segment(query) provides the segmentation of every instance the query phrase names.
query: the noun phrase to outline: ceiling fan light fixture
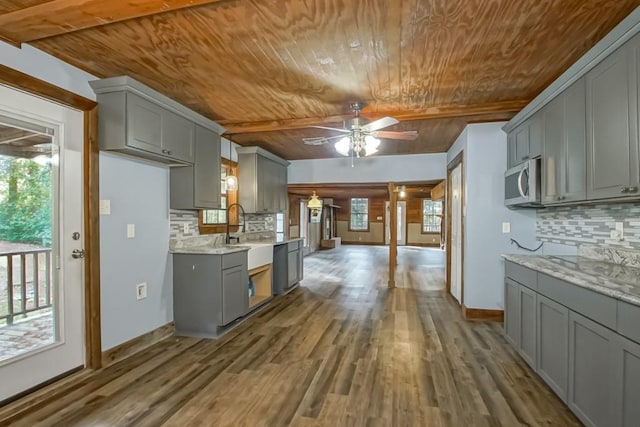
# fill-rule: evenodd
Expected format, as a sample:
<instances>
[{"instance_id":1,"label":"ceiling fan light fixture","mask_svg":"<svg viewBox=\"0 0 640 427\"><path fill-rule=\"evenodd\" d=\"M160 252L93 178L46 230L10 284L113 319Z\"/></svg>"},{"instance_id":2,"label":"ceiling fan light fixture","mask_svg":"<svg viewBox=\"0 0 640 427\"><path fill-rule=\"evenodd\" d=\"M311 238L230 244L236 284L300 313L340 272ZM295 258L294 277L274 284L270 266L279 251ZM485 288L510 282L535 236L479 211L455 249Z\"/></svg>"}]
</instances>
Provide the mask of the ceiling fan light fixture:
<instances>
[{"instance_id":1,"label":"ceiling fan light fixture","mask_svg":"<svg viewBox=\"0 0 640 427\"><path fill-rule=\"evenodd\" d=\"M344 156L349 156L351 147L351 141L350 137L345 137L336 142L335 147L336 151L340 154Z\"/></svg>"},{"instance_id":2,"label":"ceiling fan light fixture","mask_svg":"<svg viewBox=\"0 0 640 427\"><path fill-rule=\"evenodd\" d=\"M378 148L380 145L380 140L368 134L365 138L365 156L368 156L374 154L378 152Z\"/></svg>"}]
</instances>

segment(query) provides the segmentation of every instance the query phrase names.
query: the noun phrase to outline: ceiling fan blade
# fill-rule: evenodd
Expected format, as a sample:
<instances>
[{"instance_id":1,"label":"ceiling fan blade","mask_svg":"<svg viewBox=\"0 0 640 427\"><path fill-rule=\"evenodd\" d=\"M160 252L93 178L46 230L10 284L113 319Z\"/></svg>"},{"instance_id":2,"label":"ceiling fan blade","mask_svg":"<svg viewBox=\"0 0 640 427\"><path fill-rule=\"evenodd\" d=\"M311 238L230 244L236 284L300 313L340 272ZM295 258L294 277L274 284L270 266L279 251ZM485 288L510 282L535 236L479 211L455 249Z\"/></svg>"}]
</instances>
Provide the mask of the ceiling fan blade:
<instances>
[{"instance_id":1,"label":"ceiling fan blade","mask_svg":"<svg viewBox=\"0 0 640 427\"><path fill-rule=\"evenodd\" d=\"M388 131L378 131L370 133L373 136L379 138L387 139L406 140L413 140L417 139L418 135L418 131L406 131L402 132Z\"/></svg>"},{"instance_id":2,"label":"ceiling fan blade","mask_svg":"<svg viewBox=\"0 0 640 427\"><path fill-rule=\"evenodd\" d=\"M384 117L380 119L375 121L374 121L362 126L361 130L365 132L371 132L393 125L399 123L397 119L390 117Z\"/></svg>"},{"instance_id":3,"label":"ceiling fan blade","mask_svg":"<svg viewBox=\"0 0 640 427\"><path fill-rule=\"evenodd\" d=\"M350 133L352 131L350 130L349 130L341 128L336 128L320 126L310 126L308 127L323 129L329 130L346 133Z\"/></svg>"},{"instance_id":4,"label":"ceiling fan blade","mask_svg":"<svg viewBox=\"0 0 640 427\"><path fill-rule=\"evenodd\" d=\"M328 143L332 140L340 138L344 138L344 135L337 135L339 136L321 137L310 137L302 138L304 144L309 145L322 145Z\"/></svg>"}]
</instances>

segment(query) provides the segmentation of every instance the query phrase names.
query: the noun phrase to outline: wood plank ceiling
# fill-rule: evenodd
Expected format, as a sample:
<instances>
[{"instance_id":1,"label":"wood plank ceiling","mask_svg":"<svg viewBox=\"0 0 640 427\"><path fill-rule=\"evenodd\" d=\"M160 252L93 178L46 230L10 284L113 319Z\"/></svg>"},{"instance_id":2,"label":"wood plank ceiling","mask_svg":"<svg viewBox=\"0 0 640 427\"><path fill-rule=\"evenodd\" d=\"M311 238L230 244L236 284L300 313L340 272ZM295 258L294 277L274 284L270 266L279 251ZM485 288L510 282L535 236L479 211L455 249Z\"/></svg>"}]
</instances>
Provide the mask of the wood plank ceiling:
<instances>
[{"instance_id":1,"label":"wood plank ceiling","mask_svg":"<svg viewBox=\"0 0 640 427\"><path fill-rule=\"evenodd\" d=\"M640 0L283 0L141 0L137 2L92 0L0 0L0 38L16 43L26 42L100 77L127 74L227 127L231 139L243 145L259 145L287 159L338 157L331 146L303 146L302 136L329 136L332 132L306 128L314 123L339 127L350 117L349 102L365 101L364 117L374 119L390 114L403 122L390 130L418 130L420 135L417 141L383 141L381 154L405 154L443 152L449 148L466 123L509 119L640 4Z\"/></svg>"}]
</instances>

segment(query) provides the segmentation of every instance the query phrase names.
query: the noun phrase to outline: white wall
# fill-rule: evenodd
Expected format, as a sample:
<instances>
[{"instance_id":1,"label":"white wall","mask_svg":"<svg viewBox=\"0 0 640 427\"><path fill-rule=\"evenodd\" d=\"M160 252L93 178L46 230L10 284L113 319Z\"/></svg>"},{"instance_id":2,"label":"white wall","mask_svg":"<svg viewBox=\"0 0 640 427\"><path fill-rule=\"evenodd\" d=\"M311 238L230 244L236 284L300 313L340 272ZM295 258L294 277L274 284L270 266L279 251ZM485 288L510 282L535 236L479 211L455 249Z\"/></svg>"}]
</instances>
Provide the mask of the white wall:
<instances>
[{"instance_id":1,"label":"white wall","mask_svg":"<svg viewBox=\"0 0 640 427\"><path fill-rule=\"evenodd\" d=\"M172 277L172 260L169 251L169 221L168 206L169 168L158 164L128 159L124 160L118 155L102 152L100 156L100 199L111 200L111 215L101 215L100 228L101 271L102 333L102 349L108 349L173 321ZM140 301L136 300L136 284L146 282L148 297ZM127 239L127 224L135 224L135 238Z\"/></svg>"},{"instance_id":2,"label":"white wall","mask_svg":"<svg viewBox=\"0 0 640 427\"><path fill-rule=\"evenodd\" d=\"M101 264L102 298L101 305L102 319L103 351L172 321L171 280L171 259L167 256L169 228L168 224L167 183L168 169L163 166L154 166L126 158L102 154L100 168L101 198L111 199L113 215L109 217L101 217ZM88 83L95 77L43 52L26 45L20 50L0 41L0 63L90 99L96 99ZM134 286L141 281L147 281L149 285L149 298L136 304ZM137 224L137 239L125 242L122 224L133 222Z\"/></svg>"},{"instance_id":3,"label":"white wall","mask_svg":"<svg viewBox=\"0 0 640 427\"><path fill-rule=\"evenodd\" d=\"M429 154L394 156L373 156L354 160L354 167L352 167L350 158L341 158L306 160L293 160L288 168L288 184L305 183L354 183L418 181L439 180L446 178L446 153Z\"/></svg>"},{"instance_id":4,"label":"white wall","mask_svg":"<svg viewBox=\"0 0 640 427\"><path fill-rule=\"evenodd\" d=\"M449 158L453 159L460 150L464 150L464 174L466 210L464 214L465 230L464 255L464 305L469 308L492 309L504 309L504 265L500 254L522 252L510 244L510 238L516 238L522 245L537 247L535 236L535 210L510 210L504 206L504 173L507 163L507 148L506 135L501 129L504 123L470 124L450 151ZM502 234L502 222L511 223L511 234Z\"/></svg>"}]
</instances>

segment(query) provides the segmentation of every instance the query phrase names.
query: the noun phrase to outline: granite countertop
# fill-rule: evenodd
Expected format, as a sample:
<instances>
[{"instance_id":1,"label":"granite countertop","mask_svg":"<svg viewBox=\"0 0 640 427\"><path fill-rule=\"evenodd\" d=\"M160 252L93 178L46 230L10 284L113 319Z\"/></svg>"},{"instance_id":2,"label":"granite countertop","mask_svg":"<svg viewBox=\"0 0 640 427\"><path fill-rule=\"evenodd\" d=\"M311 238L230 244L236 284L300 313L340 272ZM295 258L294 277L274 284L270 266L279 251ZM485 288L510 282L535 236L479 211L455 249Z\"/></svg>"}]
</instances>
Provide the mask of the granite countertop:
<instances>
[{"instance_id":1,"label":"granite countertop","mask_svg":"<svg viewBox=\"0 0 640 427\"><path fill-rule=\"evenodd\" d=\"M240 244L238 245L220 246L216 247L206 246L199 246L176 248L170 250L170 253L179 254L208 254L221 255L228 254L245 251L247 251L251 248L248 246L243 246Z\"/></svg>"},{"instance_id":2,"label":"granite countertop","mask_svg":"<svg viewBox=\"0 0 640 427\"><path fill-rule=\"evenodd\" d=\"M595 259L583 256L522 255L518 254L504 254L503 258L512 262L573 284L582 287L589 289L634 305L640 306L640 269L635 265L626 265L612 262L616 259Z\"/></svg>"}]
</instances>

